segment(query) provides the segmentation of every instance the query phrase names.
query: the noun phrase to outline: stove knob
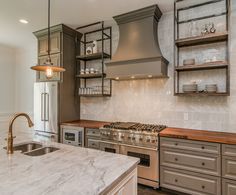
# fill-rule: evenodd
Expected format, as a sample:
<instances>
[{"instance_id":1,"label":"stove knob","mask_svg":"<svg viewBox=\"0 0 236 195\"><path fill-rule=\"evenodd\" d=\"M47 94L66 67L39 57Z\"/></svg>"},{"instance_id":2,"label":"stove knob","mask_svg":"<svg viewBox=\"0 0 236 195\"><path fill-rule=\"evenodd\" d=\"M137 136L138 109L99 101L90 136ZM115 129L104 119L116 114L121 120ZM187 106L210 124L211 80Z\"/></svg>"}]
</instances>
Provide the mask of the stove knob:
<instances>
[{"instance_id":1,"label":"stove knob","mask_svg":"<svg viewBox=\"0 0 236 195\"><path fill-rule=\"evenodd\" d=\"M121 136L121 138L124 138L125 137L123 133Z\"/></svg>"},{"instance_id":2,"label":"stove knob","mask_svg":"<svg viewBox=\"0 0 236 195\"><path fill-rule=\"evenodd\" d=\"M110 134L110 132L107 132L107 136L111 135Z\"/></svg>"},{"instance_id":3,"label":"stove knob","mask_svg":"<svg viewBox=\"0 0 236 195\"><path fill-rule=\"evenodd\" d=\"M138 139L141 141L143 141L143 138L141 137Z\"/></svg>"},{"instance_id":4,"label":"stove knob","mask_svg":"<svg viewBox=\"0 0 236 195\"><path fill-rule=\"evenodd\" d=\"M150 142L150 138L148 138L147 137L146 142Z\"/></svg>"},{"instance_id":5,"label":"stove knob","mask_svg":"<svg viewBox=\"0 0 236 195\"><path fill-rule=\"evenodd\" d=\"M131 139L131 136L128 136L128 139Z\"/></svg>"},{"instance_id":6,"label":"stove knob","mask_svg":"<svg viewBox=\"0 0 236 195\"><path fill-rule=\"evenodd\" d=\"M116 137L118 135L115 133L114 132L113 137Z\"/></svg>"},{"instance_id":7,"label":"stove knob","mask_svg":"<svg viewBox=\"0 0 236 195\"><path fill-rule=\"evenodd\" d=\"M132 140L135 140L135 137L132 137Z\"/></svg>"},{"instance_id":8,"label":"stove knob","mask_svg":"<svg viewBox=\"0 0 236 195\"><path fill-rule=\"evenodd\" d=\"M155 138L153 141L152 139L152 143L155 143L156 142Z\"/></svg>"}]
</instances>

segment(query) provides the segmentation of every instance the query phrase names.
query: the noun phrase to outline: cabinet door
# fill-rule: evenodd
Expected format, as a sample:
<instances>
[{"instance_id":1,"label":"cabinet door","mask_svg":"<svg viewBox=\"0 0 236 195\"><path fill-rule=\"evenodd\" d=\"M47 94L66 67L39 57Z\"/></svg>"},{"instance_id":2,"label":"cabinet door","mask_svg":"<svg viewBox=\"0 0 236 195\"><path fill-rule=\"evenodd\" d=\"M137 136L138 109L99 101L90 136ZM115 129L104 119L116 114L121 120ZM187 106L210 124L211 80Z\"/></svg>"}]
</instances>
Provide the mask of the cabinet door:
<instances>
[{"instance_id":1,"label":"cabinet door","mask_svg":"<svg viewBox=\"0 0 236 195\"><path fill-rule=\"evenodd\" d=\"M60 45L61 41L61 37L60 33L55 33L51 35L51 49L50 53L52 54L59 53L60 51L61 46ZM48 54L48 37L46 36L44 36L38 39L38 56L43 56Z\"/></svg>"},{"instance_id":2,"label":"cabinet door","mask_svg":"<svg viewBox=\"0 0 236 195\"><path fill-rule=\"evenodd\" d=\"M60 81L61 76L60 73L54 73L53 78L49 80L46 77L45 72L37 72L37 82L48 81ZM53 64L59 66L61 66L60 59L60 54L53 54L55 55L51 55L51 59ZM39 57L38 60L38 64L43 65L44 65L44 64L46 61L48 57L46 56L41 56L43 57Z\"/></svg>"},{"instance_id":3,"label":"cabinet door","mask_svg":"<svg viewBox=\"0 0 236 195\"><path fill-rule=\"evenodd\" d=\"M225 178L232 179L236 180L236 157L224 156L222 158L222 176Z\"/></svg>"},{"instance_id":4,"label":"cabinet door","mask_svg":"<svg viewBox=\"0 0 236 195\"><path fill-rule=\"evenodd\" d=\"M161 166L161 187L167 188L173 190L193 195L221 195L221 181L220 177L211 176L197 173L188 171L184 171L180 169L176 169L170 168L163 166Z\"/></svg>"},{"instance_id":5,"label":"cabinet door","mask_svg":"<svg viewBox=\"0 0 236 195\"><path fill-rule=\"evenodd\" d=\"M236 193L236 181L233 180L223 179L222 182L223 195L235 195Z\"/></svg>"},{"instance_id":6,"label":"cabinet door","mask_svg":"<svg viewBox=\"0 0 236 195\"><path fill-rule=\"evenodd\" d=\"M112 195L137 195L137 168L134 169L136 170L134 170L127 176L118 184L109 192L103 194Z\"/></svg>"}]
</instances>

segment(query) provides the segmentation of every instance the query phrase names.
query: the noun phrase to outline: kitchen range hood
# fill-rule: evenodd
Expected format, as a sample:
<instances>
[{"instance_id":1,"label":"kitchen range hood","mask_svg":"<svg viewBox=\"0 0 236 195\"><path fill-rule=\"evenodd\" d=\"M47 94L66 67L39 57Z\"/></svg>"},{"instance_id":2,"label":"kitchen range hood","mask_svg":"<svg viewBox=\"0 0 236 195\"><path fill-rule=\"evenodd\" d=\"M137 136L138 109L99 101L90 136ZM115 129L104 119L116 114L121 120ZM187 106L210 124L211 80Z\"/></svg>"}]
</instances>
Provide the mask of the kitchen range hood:
<instances>
[{"instance_id":1,"label":"kitchen range hood","mask_svg":"<svg viewBox=\"0 0 236 195\"><path fill-rule=\"evenodd\" d=\"M157 5L153 5L148 7L113 17L119 26L119 30L120 34L118 47L116 52L112 58L111 62L106 63L106 70L107 78L119 80L135 79L154 78L160 78L167 77L167 66L169 62L164 58L159 47L157 32L158 21L161 19L162 13Z\"/></svg>"}]
</instances>

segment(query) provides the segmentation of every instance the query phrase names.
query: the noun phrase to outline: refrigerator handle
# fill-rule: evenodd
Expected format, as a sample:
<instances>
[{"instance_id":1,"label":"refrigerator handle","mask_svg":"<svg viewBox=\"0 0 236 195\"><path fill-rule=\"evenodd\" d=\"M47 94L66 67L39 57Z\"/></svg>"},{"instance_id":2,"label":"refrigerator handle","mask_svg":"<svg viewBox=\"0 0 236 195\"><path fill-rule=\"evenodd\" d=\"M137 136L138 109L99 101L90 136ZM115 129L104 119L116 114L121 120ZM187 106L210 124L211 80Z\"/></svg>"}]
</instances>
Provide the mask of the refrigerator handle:
<instances>
[{"instance_id":1,"label":"refrigerator handle","mask_svg":"<svg viewBox=\"0 0 236 195\"><path fill-rule=\"evenodd\" d=\"M45 105L44 97L44 93L41 93L41 121L45 121L44 113L45 109L44 103Z\"/></svg>"},{"instance_id":2,"label":"refrigerator handle","mask_svg":"<svg viewBox=\"0 0 236 195\"><path fill-rule=\"evenodd\" d=\"M49 121L49 94L47 93L45 93L45 121Z\"/></svg>"}]
</instances>

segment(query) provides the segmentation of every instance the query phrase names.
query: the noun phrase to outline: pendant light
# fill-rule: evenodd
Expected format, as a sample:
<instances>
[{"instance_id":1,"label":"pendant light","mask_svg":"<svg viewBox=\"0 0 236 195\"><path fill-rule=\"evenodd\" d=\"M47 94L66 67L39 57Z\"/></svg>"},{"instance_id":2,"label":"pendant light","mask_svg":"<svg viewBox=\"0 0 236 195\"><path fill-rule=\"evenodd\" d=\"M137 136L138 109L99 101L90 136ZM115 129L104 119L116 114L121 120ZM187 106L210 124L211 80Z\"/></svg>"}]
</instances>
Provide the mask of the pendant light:
<instances>
[{"instance_id":1,"label":"pendant light","mask_svg":"<svg viewBox=\"0 0 236 195\"><path fill-rule=\"evenodd\" d=\"M39 65L41 64L34 66L33 66L30 68L37 71L41 71L46 73L45 74L47 78L47 79L51 79L53 76L54 72L64 72L65 70L65 69L60 67L60 66L53 65L52 60L51 62L51 57L50 52L51 48L50 31L50 0L48 0L48 52L47 50L48 54L48 57L46 61L43 65Z\"/></svg>"}]
</instances>

